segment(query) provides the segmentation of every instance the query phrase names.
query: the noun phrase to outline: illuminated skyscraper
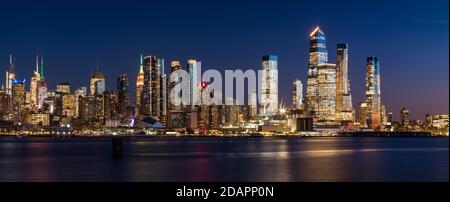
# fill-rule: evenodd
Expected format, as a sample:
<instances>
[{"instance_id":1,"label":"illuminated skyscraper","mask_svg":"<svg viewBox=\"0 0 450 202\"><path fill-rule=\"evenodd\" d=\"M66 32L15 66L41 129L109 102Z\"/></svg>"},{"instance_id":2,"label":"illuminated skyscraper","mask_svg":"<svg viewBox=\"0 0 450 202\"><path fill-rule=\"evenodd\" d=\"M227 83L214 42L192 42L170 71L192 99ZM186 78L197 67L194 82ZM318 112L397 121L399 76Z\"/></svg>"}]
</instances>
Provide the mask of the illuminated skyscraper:
<instances>
[{"instance_id":1,"label":"illuminated skyscraper","mask_svg":"<svg viewBox=\"0 0 450 202\"><path fill-rule=\"evenodd\" d=\"M303 109L303 86L301 80L297 79L296 78L293 82L293 96L292 105L293 109Z\"/></svg>"},{"instance_id":2,"label":"illuminated skyscraper","mask_svg":"<svg viewBox=\"0 0 450 202\"><path fill-rule=\"evenodd\" d=\"M318 106L316 111L317 119L317 124L322 125L334 125L336 122L336 64L322 63L317 66L318 74L317 79L318 101Z\"/></svg>"},{"instance_id":3,"label":"illuminated skyscraper","mask_svg":"<svg viewBox=\"0 0 450 202\"><path fill-rule=\"evenodd\" d=\"M15 80L16 76L15 71L15 57L12 56L14 55L10 55L9 62L9 68L6 72L5 85L6 93L10 96L12 96L12 92L13 80Z\"/></svg>"},{"instance_id":4,"label":"illuminated skyscraper","mask_svg":"<svg viewBox=\"0 0 450 202\"><path fill-rule=\"evenodd\" d=\"M105 78L102 72L97 72L93 74L92 75L90 79L90 95L101 94L105 91Z\"/></svg>"},{"instance_id":5,"label":"illuminated skyscraper","mask_svg":"<svg viewBox=\"0 0 450 202\"><path fill-rule=\"evenodd\" d=\"M117 83L118 103L118 114L125 115L126 115L127 108L131 105L129 87L129 82L127 74L121 74L117 79Z\"/></svg>"},{"instance_id":6,"label":"illuminated skyscraper","mask_svg":"<svg viewBox=\"0 0 450 202\"><path fill-rule=\"evenodd\" d=\"M367 57L366 70L366 101L368 110L367 115L367 127L378 130L381 126L381 102L380 79L380 66L378 57Z\"/></svg>"},{"instance_id":7,"label":"illuminated skyscraper","mask_svg":"<svg viewBox=\"0 0 450 202\"><path fill-rule=\"evenodd\" d=\"M76 114L76 109L77 105L76 102L76 98L74 94L65 94L67 93L63 94L61 99L62 105L62 115L68 117L74 117Z\"/></svg>"},{"instance_id":8,"label":"illuminated skyscraper","mask_svg":"<svg viewBox=\"0 0 450 202\"><path fill-rule=\"evenodd\" d=\"M74 93L75 95L75 100L76 104L75 111L75 116L78 117L80 116L80 110L79 112L80 106L80 102L81 98L86 97L87 93L87 88L85 87L81 87L77 89L76 89Z\"/></svg>"},{"instance_id":9,"label":"illuminated skyscraper","mask_svg":"<svg viewBox=\"0 0 450 202\"><path fill-rule=\"evenodd\" d=\"M141 53L140 60L139 72L136 79L136 109L138 110L136 110L138 114L141 114L141 105L142 101L141 96L142 98L142 92L144 84L144 78L143 61L143 57Z\"/></svg>"},{"instance_id":10,"label":"illuminated skyscraper","mask_svg":"<svg viewBox=\"0 0 450 202\"><path fill-rule=\"evenodd\" d=\"M318 109L318 80L317 82L318 74L318 65L323 64L328 62L328 55L326 47L326 38L324 34L320 28L316 27L314 31L309 35L310 41L309 53L308 70L307 80L306 99L306 108L309 116L313 117L315 120L319 117L316 113Z\"/></svg>"},{"instance_id":11,"label":"illuminated skyscraper","mask_svg":"<svg viewBox=\"0 0 450 202\"><path fill-rule=\"evenodd\" d=\"M336 106L337 120L343 122L354 122L354 112L352 104L352 100L350 88L349 72L348 61L348 45L344 43L337 45L337 68L336 91Z\"/></svg>"},{"instance_id":12,"label":"illuminated skyscraper","mask_svg":"<svg viewBox=\"0 0 450 202\"><path fill-rule=\"evenodd\" d=\"M261 106L260 111L261 116L271 116L275 115L278 111L278 57L274 55L267 55L262 57L262 74L260 83L261 87L261 97L260 102Z\"/></svg>"},{"instance_id":13,"label":"illuminated skyscraper","mask_svg":"<svg viewBox=\"0 0 450 202\"><path fill-rule=\"evenodd\" d=\"M359 116L359 123L361 128L367 128L367 118L368 112L367 103L365 102L360 102L358 106Z\"/></svg>"},{"instance_id":14,"label":"illuminated skyscraper","mask_svg":"<svg viewBox=\"0 0 450 202\"><path fill-rule=\"evenodd\" d=\"M249 100L248 107L249 107L248 111L249 109L249 119L254 119L257 115L257 94L255 90L251 90Z\"/></svg>"},{"instance_id":15,"label":"illuminated skyscraper","mask_svg":"<svg viewBox=\"0 0 450 202\"><path fill-rule=\"evenodd\" d=\"M36 56L36 68L31 79L30 86L30 105L32 109L38 109L38 95L39 91L38 84L40 80L39 67L39 58L37 54Z\"/></svg>"},{"instance_id":16,"label":"illuminated skyscraper","mask_svg":"<svg viewBox=\"0 0 450 202\"><path fill-rule=\"evenodd\" d=\"M148 115L158 120L164 115L165 110L162 106L164 101L164 97L161 91L166 89L163 89L162 80L164 72L164 59L161 59L154 56L145 56L144 59L144 82L141 100L142 115Z\"/></svg>"},{"instance_id":17,"label":"illuminated skyscraper","mask_svg":"<svg viewBox=\"0 0 450 202\"><path fill-rule=\"evenodd\" d=\"M44 105L44 101L47 97L48 89L48 84L45 80L44 73L44 60L43 56L41 56L41 60L40 63L41 63L40 67L40 71L39 76L40 74L40 79L38 82L38 90L37 94L38 98L37 102L38 104L38 109L42 109L43 105Z\"/></svg>"},{"instance_id":18,"label":"illuminated skyscraper","mask_svg":"<svg viewBox=\"0 0 450 202\"><path fill-rule=\"evenodd\" d=\"M179 92L178 96L174 96L175 100L169 100L168 102L170 107L168 108L171 110L181 110L181 105L176 105L172 103L180 103L181 101L182 92ZM171 64L171 73L172 73L178 70L181 70L181 65L179 61L172 61ZM181 78L176 82L170 82L169 86L168 87L168 98L169 96L171 91L174 87L175 86L181 82Z\"/></svg>"},{"instance_id":19,"label":"illuminated skyscraper","mask_svg":"<svg viewBox=\"0 0 450 202\"><path fill-rule=\"evenodd\" d=\"M20 114L25 109L26 97L26 85L25 80L21 81L17 80L13 80L12 85L12 99L13 111L18 114Z\"/></svg>"},{"instance_id":20,"label":"illuminated skyscraper","mask_svg":"<svg viewBox=\"0 0 450 202\"><path fill-rule=\"evenodd\" d=\"M201 81L201 62L196 60L190 59L192 60L188 60L188 70L190 78L190 88L189 92L190 102L192 109L194 109L196 104L198 106L201 102L200 98L201 92L199 88L199 84Z\"/></svg>"}]
</instances>

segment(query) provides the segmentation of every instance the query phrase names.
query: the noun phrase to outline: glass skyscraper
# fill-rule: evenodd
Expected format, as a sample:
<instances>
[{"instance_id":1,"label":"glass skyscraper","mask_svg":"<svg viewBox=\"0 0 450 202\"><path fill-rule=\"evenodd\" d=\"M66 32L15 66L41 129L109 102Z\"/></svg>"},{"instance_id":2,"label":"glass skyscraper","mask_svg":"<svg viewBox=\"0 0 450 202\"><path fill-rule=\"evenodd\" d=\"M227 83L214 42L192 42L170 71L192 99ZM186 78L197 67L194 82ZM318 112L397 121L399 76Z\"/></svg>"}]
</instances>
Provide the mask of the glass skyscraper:
<instances>
[{"instance_id":1,"label":"glass skyscraper","mask_svg":"<svg viewBox=\"0 0 450 202\"><path fill-rule=\"evenodd\" d=\"M278 57L274 55L267 55L262 57L262 74L261 89L260 93L261 97L260 101L261 106L260 113L262 116L271 116L276 114L278 110Z\"/></svg>"},{"instance_id":2,"label":"glass skyscraper","mask_svg":"<svg viewBox=\"0 0 450 202\"><path fill-rule=\"evenodd\" d=\"M317 118L317 114L316 114L318 107L318 80L317 82L318 74L318 66L328 62L328 55L326 47L326 39L325 35L320 28L321 27L316 27L314 31L310 35L309 59L308 64L307 86L306 93L306 106L308 115L312 117Z\"/></svg>"},{"instance_id":3,"label":"glass skyscraper","mask_svg":"<svg viewBox=\"0 0 450 202\"><path fill-rule=\"evenodd\" d=\"M381 102L380 79L380 66L379 57L367 57L366 64L366 99L367 107L368 111L366 115L366 122L368 128L376 129L380 129L381 125Z\"/></svg>"}]
</instances>

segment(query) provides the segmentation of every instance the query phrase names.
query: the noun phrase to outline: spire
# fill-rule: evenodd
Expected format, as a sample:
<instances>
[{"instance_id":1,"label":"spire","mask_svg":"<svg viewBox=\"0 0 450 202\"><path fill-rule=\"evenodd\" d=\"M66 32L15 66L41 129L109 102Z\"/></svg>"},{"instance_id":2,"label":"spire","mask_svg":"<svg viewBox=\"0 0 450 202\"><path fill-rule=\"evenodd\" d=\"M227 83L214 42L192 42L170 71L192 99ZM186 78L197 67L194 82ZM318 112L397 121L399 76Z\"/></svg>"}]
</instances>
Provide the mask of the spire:
<instances>
[{"instance_id":1,"label":"spire","mask_svg":"<svg viewBox=\"0 0 450 202\"><path fill-rule=\"evenodd\" d=\"M35 72L38 73L39 73L39 57L37 53L36 56L36 68Z\"/></svg>"},{"instance_id":2,"label":"spire","mask_svg":"<svg viewBox=\"0 0 450 202\"><path fill-rule=\"evenodd\" d=\"M10 56L10 71L14 71L15 61L15 59L13 55L12 54L8 55Z\"/></svg>"},{"instance_id":3,"label":"spire","mask_svg":"<svg viewBox=\"0 0 450 202\"><path fill-rule=\"evenodd\" d=\"M311 38L313 36L318 32L322 34L324 34L320 28L318 25L310 35Z\"/></svg>"},{"instance_id":4,"label":"spire","mask_svg":"<svg viewBox=\"0 0 450 202\"><path fill-rule=\"evenodd\" d=\"M41 66L40 79L42 80L46 79L44 77L44 62L43 53L41 56Z\"/></svg>"},{"instance_id":5,"label":"spire","mask_svg":"<svg viewBox=\"0 0 450 202\"><path fill-rule=\"evenodd\" d=\"M139 74L143 74L144 73L143 70L143 56L141 53L140 58L140 65Z\"/></svg>"}]
</instances>

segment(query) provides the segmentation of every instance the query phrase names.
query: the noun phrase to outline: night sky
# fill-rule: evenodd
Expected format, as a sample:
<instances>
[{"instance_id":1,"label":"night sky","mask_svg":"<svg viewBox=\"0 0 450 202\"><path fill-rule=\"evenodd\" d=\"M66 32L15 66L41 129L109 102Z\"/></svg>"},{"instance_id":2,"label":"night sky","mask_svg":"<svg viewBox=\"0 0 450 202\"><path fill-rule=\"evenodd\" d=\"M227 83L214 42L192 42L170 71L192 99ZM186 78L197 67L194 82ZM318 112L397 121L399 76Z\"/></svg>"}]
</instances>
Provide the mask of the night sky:
<instances>
[{"instance_id":1,"label":"night sky","mask_svg":"<svg viewBox=\"0 0 450 202\"><path fill-rule=\"evenodd\" d=\"M34 55L43 52L46 63L45 75L51 89L55 89L58 82L70 82L73 89L88 85L90 74L96 70L96 61L99 56L100 70L105 73L109 90L115 89L117 75L128 72L133 95L140 53L166 58L166 68L174 58L182 61L184 66L189 58L202 60L202 69L260 69L261 56L270 53L279 56L280 98L287 104L291 102L292 79L300 78L306 88L309 33L319 24L326 35L330 62L336 63L336 44L340 42L349 43L351 88L354 108L364 97L365 57L370 56L379 56L381 61L381 80L382 102L387 105L387 110L393 112L396 119L402 106L409 107L412 119L424 119L426 113L449 113L449 47L448 0L415 0L357 1L340 0L336 1L258 1L254 0L202 1L129 1L27 1L2 1L0 8L0 76L3 85L8 63L8 54L13 53L16 57L16 69L19 79L30 78L34 69Z\"/></svg>"}]
</instances>

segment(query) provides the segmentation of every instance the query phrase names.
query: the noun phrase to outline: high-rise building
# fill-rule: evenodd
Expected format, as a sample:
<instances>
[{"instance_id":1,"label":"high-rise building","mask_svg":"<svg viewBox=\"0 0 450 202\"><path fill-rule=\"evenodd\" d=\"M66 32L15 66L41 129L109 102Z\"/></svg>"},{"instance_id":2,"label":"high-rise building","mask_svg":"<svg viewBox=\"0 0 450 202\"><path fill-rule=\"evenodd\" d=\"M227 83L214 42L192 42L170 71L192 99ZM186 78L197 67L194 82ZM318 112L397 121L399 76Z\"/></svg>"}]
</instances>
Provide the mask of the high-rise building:
<instances>
[{"instance_id":1,"label":"high-rise building","mask_svg":"<svg viewBox=\"0 0 450 202\"><path fill-rule=\"evenodd\" d=\"M4 116L9 114L11 109L11 97L6 93L5 89L1 89L0 92L0 118L2 118Z\"/></svg>"},{"instance_id":2,"label":"high-rise building","mask_svg":"<svg viewBox=\"0 0 450 202\"><path fill-rule=\"evenodd\" d=\"M70 94L64 93L62 96L61 100L62 102L62 115L68 117L72 117L76 116L76 109L77 105L76 102L76 98L74 94Z\"/></svg>"},{"instance_id":3,"label":"high-rise building","mask_svg":"<svg viewBox=\"0 0 450 202\"><path fill-rule=\"evenodd\" d=\"M40 80L39 67L39 58L37 54L36 57L36 68L31 79L30 86L30 105L31 109L35 110L38 109L38 95L39 91L38 84Z\"/></svg>"},{"instance_id":4,"label":"high-rise building","mask_svg":"<svg viewBox=\"0 0 450 202\"><path fill-rule=\"evenodd\" d=\"M182 106L178 104L173 104L176 103L181 103L182 92L178 92L180 93L176 96L174 96L174 99L176 100L172 100L168 99L168 105L170 110L181 110ZM178 70L182 70L181 65L179 61L172 61L171 64L171 73L173 73ZM168 88L168 96L170 99L170 93L171 91L174 87L175 86L181 82L181 77L178 81L174 82L170 82Z\"/></svg>"},{"instance_id":5,"label":"high-rise building","mask_svg":"<svg viewBox=\"0 0 450 202\"><path fill-rule=\"evenodd\" d=\"M262 57L262 75L260 83L261 87L261 95L260 102L261 106L260 111L261 116L271 116L275 115L278 111L278 57L274 55L266 55Z\"/></svg>"},{"instance_id":6,"label":"high-rise building","mask_svg":"<svg viewBox=\"0 0 450 202\"><path fill-rule=\"evenodd\" d=\"M15 57L12 56L14 55L10 55L9 58L9 68L6 72L5 85L6 93L10 96L12 96L12 92L13 80L17 79L16 78L15 69Z\"/></svg>"},{"instance_id":7,"label":"high-rise building","mask_svg":"<svg viewBox=\"0 0 450 202\"><path fill-rule=\"evenodd\" d=\"M44 80L40 80L38 83L38 109L41 109L44 103L44 101L47 97L48 93L48 85L46 81Z\"/></svg>"},{"instance_id":8,"label":"high-rise building","mask_svg":"<svg viewBox=\"0 0 450 202\"><path fill-rule=\"evenodd\" d=\"M318 77L318 65L323 64L328 62L328 55L326 47L326 38L320 27L316 27L314 31L309 35L310 43L309 51L308 72L307 78L306 101L306 107L308 116L313 117L315 121L318 117L317 113L318 107L318 83L317 79Z\"/></svg>"},{"instance_id":9,"label":"high-rise building","mask_svg":"<svg viewBox=\"0 0 450 202\"><path fill-rule=\"evenodd\" d=\"M359 123L361 128L367 128L367 116L368 110L367 103L365 102L360 102L358 106L359 116Z\"/></svg>"},{"instance_id":10,"label":"high-rise building","mask_svg":"<svg viewBox=\"0 0 450 202\"><path fill-rule=\"evenodd\" d=\"M258 114L257 109L257 94L255 90L251 90L249 100L248 106L249 114L249 119L254 119L257 115Z\"/></svg>"},{"instance_id":11,"label":"high-rise building","mask_svg":"<svg viewBox=\"0 0 450 202\"><path fill-rule=\"evenodd\" d=\"M40 63L41 63L40 67L40 71L39 76L40 74L40 79L37 84L38 91L37 94L38 98L37 99L38 109L42 109L43 105L44 105L44 101L47 97L48 93L48 84L45 80L44 73L44 60L43 56L41 56L41 60Z\"/></svg>"},{"instance_id":12,"label":"high-rise building","mask_svg":"<svg viewBox=\"0 0 450 202\"><path fill-rule=\"evenodd\" d=\"M79 112L80 104L79 106L80 100L81 98L86 97L87 93L87 88L85 87L81 87L77 89L76 89L74 93L75 95L75 116L78 117L80 116L80 110Z\"/></svg>"},{"instance_id":13,"label":"high-rise building","mask_svg":"<svg viewBox=\"0 0 450 202\"><path fill-rule=\"evenodd\" d=\"M337 45L337 63L336 70L337 68L336 89L336 106L337 120L343 122L354 122L354 113L350 88L349 71L348 60L348 44L342 43Z\"/></svg>"},{"instance_id":14,"label":"high-rise building","mask_svg":"<svg viewBox=\"0 0 450 202\"><path fill-rule=\"evenodd\" d=\"M366 68L366 98L365 102L367 103L368 112L367 117L367 127L375 130L380 129L382 123L381 112L381 101L380 78L380 65L378 57L367 57Z\"/></svg>"},{"instance_id":15,"label":"high-rise building","mask_svg":"<svg viewBox=\"0 0 450 202\"><path fill-rule=\"evenodd\" d=\"M168 84L168 80L167 76L165 72L165 68L164 59L160 59L158 63L158 67L160 70L160 107L161 111L159 117L159 121L165 126L167 126L167 119L168 97L168 87L167 89Z\"/></svg>"},{"instance_id":16,"label":"high-rise building","mask_svg":"<svg viewBox=\"0 0 450 202\"><path fill-rule=\"evenodd\" d=\"M69 94L71 93L70 84L71 83L64 82L63 83L59 83L57 84L57 88L56 92L65 94Z\"/></svg>"},{"instance_id":17,"label":"high-rise building","mask_svg":"<svg viewBox=\"0 0 450 202\"><path fill-rule=\"evenodd\" d=\"M188 66L187 68L189 73L190 81L190 91L189 89L190 104L193 110L195 107L195 105L200 105L201 101L200 95L201 95L199 87L199 85L201 81L201 62L196 60L190 59L192 60L188 60Z\"/></svg>"},{"instance_id":18,"label":"high-rise building","mask_svg":"<svg viewBox=\"0 0 450 202\"><path fill-rule=\"evenodd\" d=\"M103 94L96 94L92 96L82 97L80 97L80 102L79 106L80 106L79 112L80 114L80 118L85 125L90 127L94 127L96 128L101 127L104 123L104 105Z\"/></svg>"},{"instance_id":19,"label":"high-rise building","mask_svg":"<svg viewBox=\"0 0 450 202\"><path fill-rule=\"evenodd\" d=\"M164 114L165 108L164 110L162 106L162 102L165 102L162 91L166 89L162 89L162 81L164 70L163 72L164 66L164 60L153 56L145 56L144 59L144 84L143 86L141 106L142 115L146 115L151 116L157 120L161 120L161 118Z\"/></svg>"},{"instance_id":20,"label":"high-rise building","mask_svg":"<svg viewBox=\"0 0 450 202\"><path fill-rule=\"evenodd\" d=\"M109 92L110 91L106 91L103 93L104 113L104 117L105 119L109 119L113 118L118 114L125 116L126 114L126 108L125 111L122 113L124 114L118 113L118 111L121 103L118 102L119 98L118 93L117 91Z\"/></svg>"},{"instance_id":21,"label":"high-rise building","mask_svg":"<svg viewBox=\"0 0 450 202\"><path fill-rule=\"evenodd\" d=\"M402 109L400 111L400 126L405 129L409 126L409 111L406 107L402 107Z\"/></svg>"},{"instance_id":22,"label":"high-rise building","mask_svg":"<svg viewBox=\"0 0 450 202\"><path fill-rule=\"evenodd\" d=\"M144 72L143 57L141 53L140 58L139 72L136 79L136 108L137 114L141 114L143 112L139 111L141 110L142 98L142 93L144 85Z\"/></svg>"},{"instance_id":23,"label":"high-rise building","mask_svg":"<svg viewBox=\"0 0 450 202\"><path fill-rule=\"evenodd\" d=\"M105 78L102 72L97 72L93 74L92 75L90 79L90 94L91 96L97 94L103 94L103 93L105 90Z\"/></svg>"},{"instance_id":24,"label":"high-rise building","mask_svg":"<svg viewBox=\"0 0 450 202\"><path fill-rule=\"evenodd\" d=\"M127 108L130 107L131 103L130 97L129 84L128 75L126 74L121 74L117 79L117 86L118 102L118 106L117 108L118 114L122 115L126 115Z\"/></svg>"},{"instance_id":25,"label":"high-rise building","mask_svg":"<svg viewBox=\"0 0 450 202\"><path fill-rule=\"evenodd\" d=\"M18 114L20 114L25 109L26 99L26 85L25 80L21 81L17 80L13 80L12 85L12 99L13 111Z\"/></svg>"},{"instance_id":26,"label":"high-rise building","mask_svg":"<svg viewBox=\"0 0 450 202\"><path fill-rule=\"evenodd\" d=\"M328 63L322 63L317 66L318 73L317 79L318 101L316 113L317 117L317 125L335 125L336 121L336 65Z\"/></svg>"},{"instance_id":27,"label":"high-rise building","mask_svg":"<svg viewBox=\"0 0 450 202\"><path fill-rule=\"evenodd\" d=\"M293 82L293 93L292 108L295 109L303 109L303 86L301 80L297 79L296 78Z\"/></svg>"}]
</instances>

